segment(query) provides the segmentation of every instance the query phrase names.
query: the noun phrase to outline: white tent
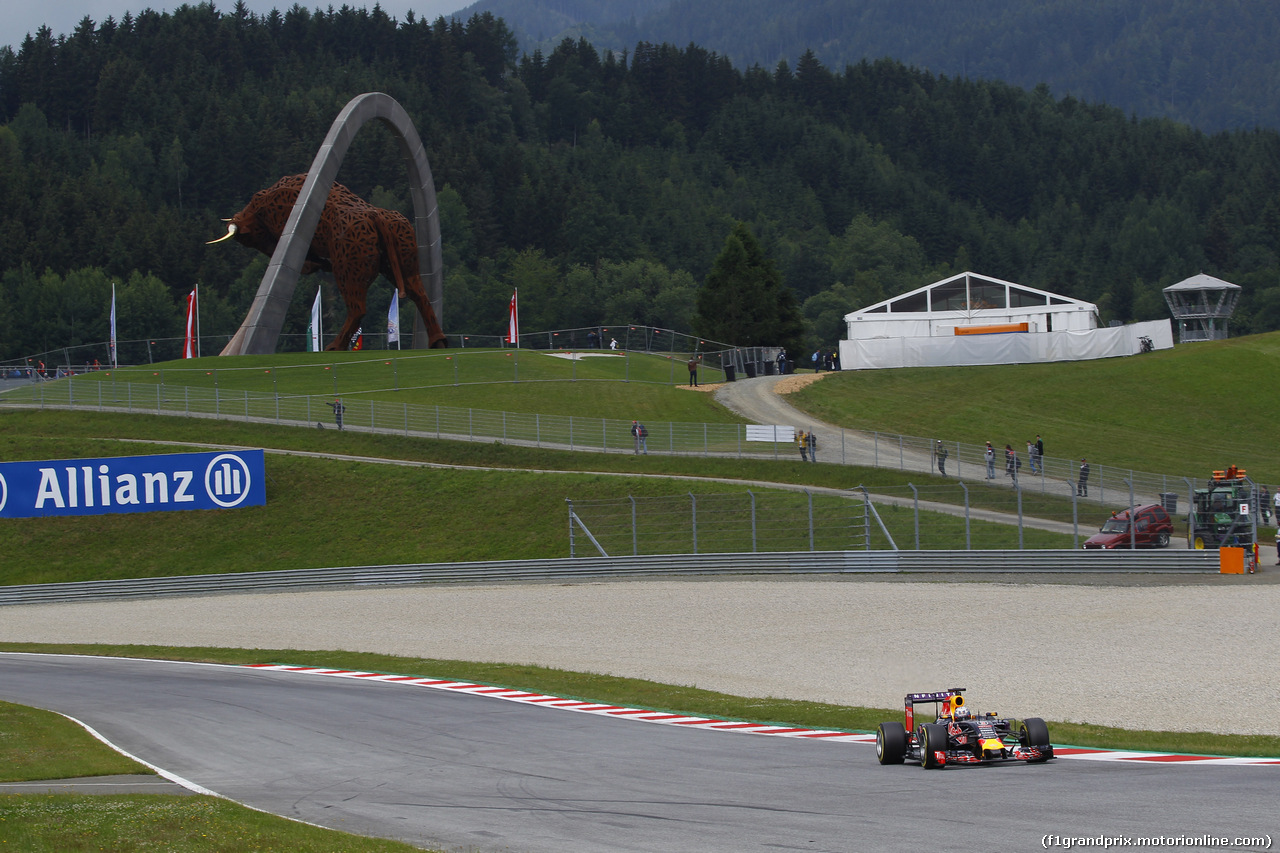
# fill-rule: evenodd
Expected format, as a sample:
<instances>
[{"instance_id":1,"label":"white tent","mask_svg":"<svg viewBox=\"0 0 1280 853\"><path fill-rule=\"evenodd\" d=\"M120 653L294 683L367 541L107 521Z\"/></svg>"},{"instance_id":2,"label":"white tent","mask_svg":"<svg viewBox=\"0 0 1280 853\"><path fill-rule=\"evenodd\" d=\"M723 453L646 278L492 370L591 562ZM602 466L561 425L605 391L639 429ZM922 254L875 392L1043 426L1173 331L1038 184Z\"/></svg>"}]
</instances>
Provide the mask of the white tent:
<instances>
[{"instance_id":1,"label":"white tent","mask_svg":"<svg viewBox=\"0 0 1280 853\"><path fill-rule=\"evenodd\" d=\"M848 338L841 342L841 368L868 369L894 367L1014 363L1090 359L1139 353L1145 336L1155 349L1173 347L1172 332L1167 320L1102 329L1098 327L1097 305L972 272L965 272L845 315Z\"/></svg>"}]
</instances>

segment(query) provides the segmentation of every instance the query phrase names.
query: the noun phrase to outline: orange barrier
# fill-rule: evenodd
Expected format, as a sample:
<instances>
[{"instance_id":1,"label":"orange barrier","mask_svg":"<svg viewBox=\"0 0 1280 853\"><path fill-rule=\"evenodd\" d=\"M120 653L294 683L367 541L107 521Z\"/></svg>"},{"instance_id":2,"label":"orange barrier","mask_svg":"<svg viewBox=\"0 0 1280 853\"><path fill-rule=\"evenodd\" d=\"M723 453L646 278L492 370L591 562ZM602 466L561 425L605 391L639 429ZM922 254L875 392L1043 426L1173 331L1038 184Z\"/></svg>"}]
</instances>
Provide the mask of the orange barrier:
<instances>
[{"instance_id":1,"label":"orange barrier","mask_svg":"<svg viewBox=\"0 0 1280 853\"><path fill-rule=\"evenodd\" d=\"M954 335L976 335L1018 333L1026 333L1029 329L1028 322L1018 323L962 327L958 326L954 328Z\"/></svg>"},{"instance_id":2,"label":"orange barrier","mask_svg":"<svg viewBox=\"0 0 1280 853\"><path fill-rule=\"evenodd\" d=\"M1220 573L1225 574L1244 574L1244 548L1240 547L1223 547L1219 549L1220 557Z\"/></svg>"}]
</instances>

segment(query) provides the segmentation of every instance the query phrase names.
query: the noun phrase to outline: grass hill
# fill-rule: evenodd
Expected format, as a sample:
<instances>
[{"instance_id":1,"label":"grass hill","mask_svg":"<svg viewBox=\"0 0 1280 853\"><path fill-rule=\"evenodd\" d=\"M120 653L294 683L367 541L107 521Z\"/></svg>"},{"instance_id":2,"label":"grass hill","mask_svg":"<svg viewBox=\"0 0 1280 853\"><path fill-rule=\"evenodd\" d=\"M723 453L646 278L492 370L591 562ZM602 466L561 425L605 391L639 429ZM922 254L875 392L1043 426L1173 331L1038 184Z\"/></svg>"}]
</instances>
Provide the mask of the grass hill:
<instances>
[{"instance_id":1,"label":"grass hill","mask_svg":"<svg viewBox=\"0 0 1280 853\"><path fill-rule=\"evenodd\" d=\"M1194 343L1139 356L1069 363L845 372L790 396L789 401L829 422L851 428L885 431L978 444L989 440L1000 448L1008 442L1021 451L1039 433L1046 443L1046 455L1077 459L1083 456L1098 464L1200 479L1233 463L1248 470L1257 483L1280 483L1280 451L1275 438L1280 419L1280 399L1266 388L1280 373L1280 334L1271 333L1211 342Z\"/></svg>"},{"instance_id":2,"label":"grass hill","mask_svg":"<svg viewBox=\"0 0 1280 853\"><path fill-rule=\"evenodd\" d=\"M691 489L687 481L611 475L664 473L847 488L852 481L883 488L903 487L908 476L892 471L770 461L594 454L143 415L0 409L0 459L48 459L172 452L171 442L210 442L521 470L438 470L271 456L268 507L250 510L47 519L0 523L0 548L6 556L0 584L322 566L565 556L564 501L683 494ZM790 399L822 419L851 428L893 431L972 442L1025 440L1041 432L1051 455L1086 455L1099 463L1200 478L1230 463L1248 468L1260 482L1276 481L1280 460L1270 436L1280 405L1262 388L1280 365L1280 333L1190 345L1133 358L1063 364L842 373L815 384ZM98 373L92 380L302 394L365 395L414 403L606 417L638 412L651 421L739 421L707 395L669 384L673 366L663 354L573 361L543 353L487 350L436 354L301 354L178 362ZM746 489L706 481L697 492ZM1049 505L1028 513L1053 514Z\"/></svg>"}]
</instances>

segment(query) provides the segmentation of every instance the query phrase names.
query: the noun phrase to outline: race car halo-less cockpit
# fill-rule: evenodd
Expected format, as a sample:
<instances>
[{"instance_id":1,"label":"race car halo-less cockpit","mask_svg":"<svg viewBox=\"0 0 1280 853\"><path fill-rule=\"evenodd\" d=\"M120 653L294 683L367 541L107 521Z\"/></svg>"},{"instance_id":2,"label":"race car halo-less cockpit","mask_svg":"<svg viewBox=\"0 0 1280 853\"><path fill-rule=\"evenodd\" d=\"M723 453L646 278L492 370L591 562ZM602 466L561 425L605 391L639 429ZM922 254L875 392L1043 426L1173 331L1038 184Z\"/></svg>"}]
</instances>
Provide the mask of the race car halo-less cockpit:
<instances>
[{"instance_id":1,"label":"race car halo-less cockpit","mask_svg":"<svg viewBox=\"0 0 1280 853\"><path fill-rule=\"evenodd\" d=\"M910 694L905 697L905 723L884 722L877 729L877 757L881 765L900 764L907 760L920 763L923 768L943 768L949 763L976 764L1010 761L1043 762L1054 757L1045 722L1039 718L1029 718L1019 721L999 717L994 713L974 715L965 702L962 687L939 692ZM934 722L915 722L915 705L930 703L935 705Z\"/></svg>"}]
</instances>

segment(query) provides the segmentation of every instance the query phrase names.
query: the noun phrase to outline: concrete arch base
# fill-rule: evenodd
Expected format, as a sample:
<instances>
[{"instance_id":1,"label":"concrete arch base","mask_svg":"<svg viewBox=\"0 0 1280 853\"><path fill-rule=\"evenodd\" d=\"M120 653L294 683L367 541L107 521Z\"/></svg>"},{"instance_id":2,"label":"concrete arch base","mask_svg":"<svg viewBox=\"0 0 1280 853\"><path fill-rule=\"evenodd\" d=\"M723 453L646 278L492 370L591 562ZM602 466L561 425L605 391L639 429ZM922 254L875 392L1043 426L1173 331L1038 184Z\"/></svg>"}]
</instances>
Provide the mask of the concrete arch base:
<instances>
[{"instance_id":1,"label":"concrete arch base","mask_svg":"<svg viewBox=\"0 0 1280 853\"><path fill-rule=\"evenodd\" d=\"M268 354L274 352L298 278L328 195L342 161L356 133L370 120L380 120L396 134L409 172L421 280L436 315L443 324L443 279L439 212L430 168L421 140L407 112L391 97L382 93L364 93L352 99L337 116L316 155L247 316L220 355ZM412 347L428 348L428 339L421 316L416 317Z\"/></svg>"}]
</instances>

